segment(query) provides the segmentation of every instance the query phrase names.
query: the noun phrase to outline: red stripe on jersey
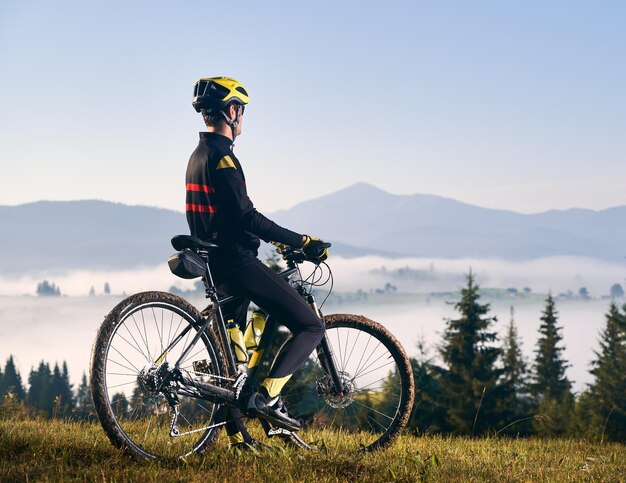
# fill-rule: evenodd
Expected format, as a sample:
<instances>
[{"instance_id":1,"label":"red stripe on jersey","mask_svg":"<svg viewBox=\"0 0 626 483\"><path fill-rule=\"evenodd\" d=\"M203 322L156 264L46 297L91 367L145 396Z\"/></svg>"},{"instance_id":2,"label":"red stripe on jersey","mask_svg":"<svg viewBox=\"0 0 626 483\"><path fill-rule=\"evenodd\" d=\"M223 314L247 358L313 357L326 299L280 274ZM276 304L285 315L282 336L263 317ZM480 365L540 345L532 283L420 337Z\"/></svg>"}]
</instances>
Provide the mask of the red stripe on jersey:
<instances>
[{"instance_id":1,"label":"red stripe on jersey","mask_svg":"<svg viewBox=\"0 0 626 483\"><path fill-rule=\"evenodd\" d=\"M186 186L186 190L188 191L192 191L208 193L215 193L215 190L212 186L200 184L187 183Z\"/></svg>"},{"instance_id":2,"label":"red stripe on jersey","mask_svg":"<svg viewBox=\"0 0 626 483\"><path fill-rule=\"evenodd\" d=\"M217 207L211 205L193 204L188 203L187 205L186 203L186 211L196 212L203 213L210 213L212 214L217 212Z\"/></svg>"}]
</instances>

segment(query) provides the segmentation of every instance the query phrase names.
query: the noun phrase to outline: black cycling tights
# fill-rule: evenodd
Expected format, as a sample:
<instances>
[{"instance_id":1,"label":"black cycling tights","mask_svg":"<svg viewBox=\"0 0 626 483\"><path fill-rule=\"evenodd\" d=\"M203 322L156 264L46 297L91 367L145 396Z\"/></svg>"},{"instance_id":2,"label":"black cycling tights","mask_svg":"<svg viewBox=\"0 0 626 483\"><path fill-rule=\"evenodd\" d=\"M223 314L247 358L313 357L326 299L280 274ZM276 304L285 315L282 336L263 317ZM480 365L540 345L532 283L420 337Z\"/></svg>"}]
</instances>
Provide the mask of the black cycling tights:
<instances>
[{"instance_id":1,"label":"black cycling tights","mask_svg":"<svg viewBox=\"0 0 626 483\"><path fill-rule=\"evenodd\" d=\"M225 318L233 318L244 331L247 308L251 301L289 329L292 335L276 358L267 377L274 378L281 378L292 374L308 357L323 338L324 328L322 321L303 298L287 282L259 260L255 260L241 268L225 273L220 270L214 270L214 276L218 285L218 291L222 294L237 295L236 299L222 307ZM240 420L235 425L227 424L227 434L235 434L239 429ZM239 419L239 411L235 410L230 413L230 418Z\"/></svg>"},{"instance_id":2,"label":"black cycling tights","mask_svg":"<svg viewBox=\"0 0 626 483\"><path fill-rule=\"evenodd\" d=\"M292 335L276 358L267 377L280 378L292 374L308 357L324 336L324 327L322 321L303 298L287 282L259 260L257 260L229 273L217 275L218 292L237 295L236 299L222 307L225 318L233 318L239 325L241 329L245 330L246 311L250 301L254 302L259 307L289 329Z\"/></svg>"}]
</instances>

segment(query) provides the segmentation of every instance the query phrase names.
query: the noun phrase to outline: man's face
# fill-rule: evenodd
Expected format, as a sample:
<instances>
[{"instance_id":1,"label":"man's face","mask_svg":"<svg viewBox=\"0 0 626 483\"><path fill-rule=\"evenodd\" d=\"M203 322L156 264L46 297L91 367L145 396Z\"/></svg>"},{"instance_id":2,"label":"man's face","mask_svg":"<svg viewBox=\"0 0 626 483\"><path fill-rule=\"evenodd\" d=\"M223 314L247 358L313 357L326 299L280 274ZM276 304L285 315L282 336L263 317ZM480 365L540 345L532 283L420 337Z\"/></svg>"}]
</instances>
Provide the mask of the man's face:
<instances>
[{"instance_id":1,"label":"man's face","mask_svg":"<svg viewBox=\"0 0 626 483\"><path fill-rule=\"evenodd\" d=\"M242 130L243 117L243 113L244 111L243 106L238 106L237 109L238 109L239 117L239 122L237 128L237 135L239 136L241 134Z\"/></svg>"},{"instance_id":2,"label":"man's face","mask_svg":"<svg viewBox=\"0 0 626 483\"><path fill-rule=\"evenodd\" d=\"M243 114L244 110L243 106L236 104L231 104L229 107L229 111L228 113L231 119L239 118L239 121L236 132L238 137L241 134L242 130Z\"/></svg>"}]
</instances>

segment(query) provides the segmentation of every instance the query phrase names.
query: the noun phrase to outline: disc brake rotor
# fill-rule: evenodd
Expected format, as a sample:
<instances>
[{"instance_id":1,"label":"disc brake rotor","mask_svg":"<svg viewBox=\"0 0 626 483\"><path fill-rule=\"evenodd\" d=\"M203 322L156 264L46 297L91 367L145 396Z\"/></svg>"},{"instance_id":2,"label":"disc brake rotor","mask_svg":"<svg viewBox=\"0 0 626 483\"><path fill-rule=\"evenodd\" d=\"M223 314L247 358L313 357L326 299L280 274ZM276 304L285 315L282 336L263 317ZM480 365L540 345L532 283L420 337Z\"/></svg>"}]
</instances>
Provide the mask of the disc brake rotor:
<instances>
[{"instance_id":1,"label":"disc brake rotor","mask_svg":"<svg viewBox=\"0 0 626 483\"><path fill-rule=\"evenodd\" d=\"M321 379L317 381L317 391L319 396L330 406L336 409L342 409L347 407L355 401L352 396L358 389L355 382L347 372L341 371L338 373L344 389L343 394L338 394L335 389L332 379L330 375L326 375Z\"/></svg>"}]
</instances>

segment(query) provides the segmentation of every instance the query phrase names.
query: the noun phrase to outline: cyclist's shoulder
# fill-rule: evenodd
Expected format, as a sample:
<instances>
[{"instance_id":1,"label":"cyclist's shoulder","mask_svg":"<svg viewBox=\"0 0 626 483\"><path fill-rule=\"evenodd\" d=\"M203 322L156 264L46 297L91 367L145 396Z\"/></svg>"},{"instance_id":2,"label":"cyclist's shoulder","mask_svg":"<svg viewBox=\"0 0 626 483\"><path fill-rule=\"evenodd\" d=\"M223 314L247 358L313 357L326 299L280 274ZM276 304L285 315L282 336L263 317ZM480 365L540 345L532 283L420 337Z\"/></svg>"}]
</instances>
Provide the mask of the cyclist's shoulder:
<instances>
[{"instance_id":1,"label":"cyclist's shoulder","mask_svg":"<svg viewBox=\"0 0 626 483\"><path fill-rule=\"evenodd\" d=\"M206 135L201 137L201 141L191 157L191 161L198 167L203 166L204 169L208 169L209 173L213 174L217 172L225 174L232 174L237 173L243 177L243 170L240 162L233 152L228 138L220 135L213 135L213 133L200 133Z\"/></svg>"},{"instance_id":2,"label":"cyclist's shoulder","mask_svg":"<svg viewBox=\"0 0 626 483\"><path fill-rule=\"evenodd\" d=\"M216 171L222 171L227 172L236 171L241 172L242 170L241 165L235 155L230 151L223 151L221 152L216 152L214 156L209 160L209 164L210 168Z\"/></svg>"}]
</instances>

